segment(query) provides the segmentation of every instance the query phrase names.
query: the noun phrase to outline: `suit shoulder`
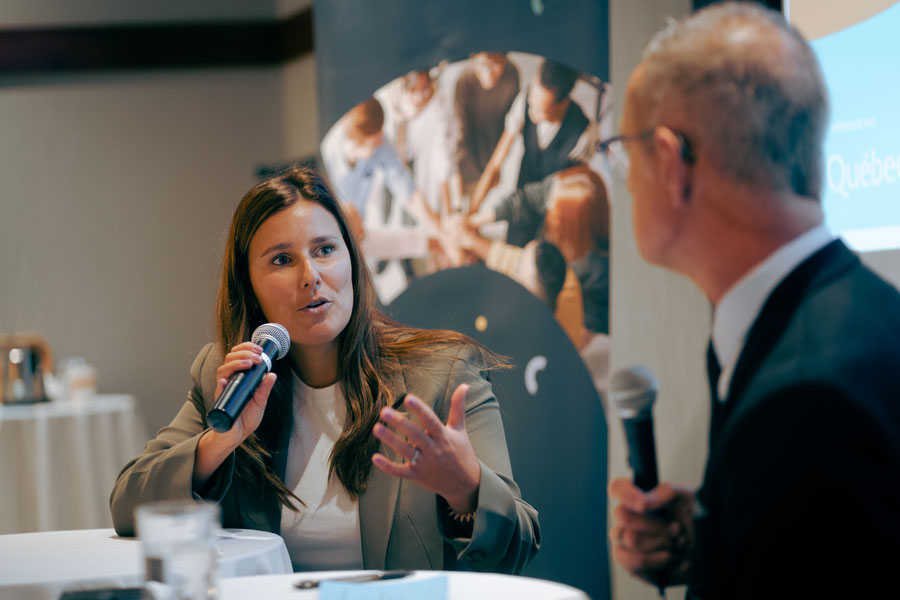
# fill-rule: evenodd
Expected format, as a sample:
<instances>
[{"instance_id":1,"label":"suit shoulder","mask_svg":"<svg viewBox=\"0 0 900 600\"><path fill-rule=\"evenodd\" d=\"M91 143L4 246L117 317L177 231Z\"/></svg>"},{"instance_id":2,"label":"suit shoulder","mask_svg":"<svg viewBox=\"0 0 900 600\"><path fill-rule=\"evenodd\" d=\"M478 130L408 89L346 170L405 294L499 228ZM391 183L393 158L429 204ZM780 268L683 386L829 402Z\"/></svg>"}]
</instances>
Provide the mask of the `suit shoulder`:
<instances>
[{"instance_id":1,"label":"suit shoulder","mask_svg":"<svg viewBox=\"0 0 900 600\"><path fill-rule=\"evenodd\" d=\"M484 353L476 344L462 342L426 345L416 356L405 358L400 361L404 367L443 370L449 371L463 365L459 363L469 364L477 368L483 368L485 361Z\"/></svg>"},{"instance_id":2,"label":"suit shoulder","mask_svg":"<svg viewBox=\"0 0 900 600\"><path fill-rule=\"evenodd\" d=\"M900 423L900 409L894 399L900 384L900 293L855 259L849 265L808 289L782 330L769 332L778 337L751 376L739 400L737 413L747 416L757 411L787 414L797 410L801 415L810 409L820 419L845 411L859 412L860 418L894 428ZM817 397L823 399L815 411Z\"/></svg>"},{"instance_id":3,"label":"suit shoulder","mask_svg":"<svg viewBox=\"0 0 900 600\"><path fill-rule=\"evenodd\" d=\"M214 393L216 385L216 374L218 367L222 365L224 357L221 347L217 342L212 342L206 344L199 352L194 360L190 370L191 377L194 385L194 392L198 393L203 400L210 401Z\"/></svg>"},{"instance_id":4,"label":"suit shoulder","mask_svg":"<svg viewBox=\"0 0 900 600\"><path fill-rule=\"evenodd\" d=\"M812 292L801 307L816 314L823 314L841 318L831 320L837 325L878 323L881 328L900 329L900 291L857 260L845 275L833 278L824 285Z\"/></svg>"},{"instance_id":5,"label":"suit shoulder","mask_svg":"<svg viewBox=\"0 0 900 600\"><path fill-rule=\"evenodd\" d=\"M434 394L443 389L453 380L462 378L469 379L477 376L485 367L484 355L479 347L468 343L461 342L449 344L436 344L427 346L415 355L402 358L397 360L408 392L419 394L429 390Z\"/></svg>"},{"instance_id":6,"label":"suit shoulder","mask_svg":"<svg viewBox=\"0 0 900 600\"><path fill-rule=\"evenodd\" d=\"M810 370L827 379L831 375L846 376L845 368L859 369L876 362L889 361L900 372L900 292L861 264L856 264L846 275L834 279L810 293L800 304L784 332L774 354L782 354L779 360L789 360L796 365L794 370Z\"/></svg>"},{"instance_id":7,"label":"suit shoulder","mask_svg":"<svg viewBox=\"0 0 900 600\"><path fill-rule=\"evenodd\" d=\"M447 366L459 350L448 350L448 348L438 345L429 345L422 348L418 348L413 352L409 352L395 358L387 359L396 365L396 367L406 375L420 371L427 371L440 370L442 366Z\"/></svg>"}]
</instances>

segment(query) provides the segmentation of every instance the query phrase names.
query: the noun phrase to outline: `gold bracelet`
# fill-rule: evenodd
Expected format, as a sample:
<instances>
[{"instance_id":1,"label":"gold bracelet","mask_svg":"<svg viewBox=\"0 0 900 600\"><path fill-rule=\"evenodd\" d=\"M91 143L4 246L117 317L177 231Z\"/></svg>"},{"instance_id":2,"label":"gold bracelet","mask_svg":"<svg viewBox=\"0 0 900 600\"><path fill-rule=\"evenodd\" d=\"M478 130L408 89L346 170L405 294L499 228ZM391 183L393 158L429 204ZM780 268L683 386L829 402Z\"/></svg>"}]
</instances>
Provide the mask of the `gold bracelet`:
<instances>
[{"instance_id":1,"label":"gold bracelet","mask_svg":"<svg viewBox=\"0 0 900 600\"><path fill-rule=\"evenodd\" d=\"M475 517L475 511L464 513L456 513L453 509L448 507L448 511L451 518L455 521L459 523L468 523L473 521Z\"/></svg>"}]
</instances>

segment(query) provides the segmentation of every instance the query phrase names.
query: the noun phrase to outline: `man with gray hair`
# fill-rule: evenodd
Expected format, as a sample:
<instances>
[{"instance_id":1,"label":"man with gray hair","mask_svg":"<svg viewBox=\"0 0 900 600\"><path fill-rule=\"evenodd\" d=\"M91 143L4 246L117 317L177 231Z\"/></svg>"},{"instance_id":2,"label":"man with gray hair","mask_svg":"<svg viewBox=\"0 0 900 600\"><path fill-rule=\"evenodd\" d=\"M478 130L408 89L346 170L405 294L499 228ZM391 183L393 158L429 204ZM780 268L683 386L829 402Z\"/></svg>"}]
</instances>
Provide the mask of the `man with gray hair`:
<instances>
[{"instance_id":1,"label":"man with gray hair","mask_svg":"<svg viewBox=\"0 0 900 600\"><path fill-rule=\"evenodd\" d=\"M689 582L689 598L873 598L900 593L900 294L862 265L847 247L825 229L820 201L823 159L822 148L828 117L827 98L820 70L808 44L778 13L750 4L727 3L713 6L669 26L652 39L627 86L621 135L600 145L621 144L628 155L634 231L643 258L689 277L713 303L714 313L708 360L712 408L708 461L699 491L664 483L645 494L625 478L612 481L609 492L616 503L610 535L614 559L631 573L657 586Z\"/></svg>"}]
</instances>

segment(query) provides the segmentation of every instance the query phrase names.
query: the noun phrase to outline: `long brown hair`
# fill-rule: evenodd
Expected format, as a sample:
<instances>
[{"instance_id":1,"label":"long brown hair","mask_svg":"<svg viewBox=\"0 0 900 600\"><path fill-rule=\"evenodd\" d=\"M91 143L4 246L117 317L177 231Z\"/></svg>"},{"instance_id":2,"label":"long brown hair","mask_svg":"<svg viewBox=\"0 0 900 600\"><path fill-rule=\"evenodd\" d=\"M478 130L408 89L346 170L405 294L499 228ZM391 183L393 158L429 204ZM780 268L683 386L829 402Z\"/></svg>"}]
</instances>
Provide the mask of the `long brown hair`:
<instances>
[{"instance_id":1,"label":"long brown hair","mask_svg":"<svg viewBox=\"0 0 900 600\"><path fill-rule=\"evenodd\" d=\"M597 246L598 240L609 240L609 207L607 190L600 176L589 165L577 165L556 173L552 192L554 201L547 209L542 232L543 237L557 246L569 264L575 261Z\"/></svg>"},{"instance_id":2,"label":"long brown hair","mask_svg":"<svg viewBox=\"0 0 900 600\"><path fill-rule=\"evenodd\" d=\"M353 304L350 320L339 336L338 381L346 400L347 414L342 434L335 443L330 458L330 473L335 474L353 497L364 491L371 468L371 457L380 445L372 433L380 410L394 401L388 378L400 369L400 361L411 362L443 349L450 350L459 344L470 344L480 348L485 368L504 367L504 360L461 333L442 330L425 330L408 327L390 319L378 309L372 280L343 212L330 190L313 169L293 167L258 184L244 196L234 213L226 244L216 312L219 340L224 352L249 338L255 328L267 321L259 307L250 281L248 256L251 239L265 220L301 200L318 203L335 217L349 252L352 268ZM283 423L289 418L292 400L291 377L285 361L278 361L275 368L279 376L270 398L260 428L242 444L236 460L235 471L237 476L251 484L268 483L281 503L295 509L292 499L298 500L276 474L271 463L271 455L279 446Z\"/></svg>"}]
</instances>

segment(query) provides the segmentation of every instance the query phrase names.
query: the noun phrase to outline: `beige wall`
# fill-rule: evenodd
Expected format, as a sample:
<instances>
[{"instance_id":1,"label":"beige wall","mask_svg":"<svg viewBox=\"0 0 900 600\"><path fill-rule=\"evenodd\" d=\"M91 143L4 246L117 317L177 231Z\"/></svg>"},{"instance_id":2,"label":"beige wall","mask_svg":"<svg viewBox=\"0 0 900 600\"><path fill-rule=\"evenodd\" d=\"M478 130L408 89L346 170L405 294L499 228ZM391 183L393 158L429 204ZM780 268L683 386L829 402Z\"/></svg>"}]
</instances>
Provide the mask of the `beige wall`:
<instances>
[{"instance_id":1,"label":"beige wall","mask_svg":"<svg viewBox=\"0 0 900 600\"><path fill-rule=\"evenodd\" d=\"M283 107L284 156L290 159L301 158L316 155L319 145L318 96L316 73L316 60L314 54L309 54L290 62L282 69L283 93L282 103Z\"/></svg>"},{"instance_id":2,"label":"beige wall","mask_svg":"<svg viewBox=\"0 0 900 600\"><path fill-rule=\"evenodd\" d=\"M190 384L188 369L196 351L213 336L212 309L225 231L235 204L254 182L256 166L317 152L316 85L312 54L278 68L153 71L11 77L0 79L0 119L4 124L0 144L0 286L0 331L39 330L49 339L57 359L80 355L97 367L100 392L135 394L152 432L169 421L183 401ZM310 4L309 0L215 0L153 2L89 0L75 7L56 0L14 0L0 3L0 21L8 25L49 26L91 23L164 22L255 19L262 20L288 15Z\"/></svg>"},{"instance_id":3,"label":"beige wall","mask_svg":"<svg viewBox=\"0 0 900 600\"><path fill-rule=\"evenodd\" d=\"M224 232L234 206L254 181L254 170L261 160L283 155L282 80L279 68L166 73L90 75L17 82L0 90L0 112L5 128L0 140L0 204L0 331L31 329L45 332L57 357L82 356L98 368L100 391L135 393L153 431L169 420L183 401L189 384L188 369L194 354L211 335L211 311Z\"/></svg>"},{"instance_id":4,"label":"beige wall","mask_svg":"<svg viewBox=\"0 0 900 600\"><path fill-rule=\"evenodd\" d=\"M660 382L660 391L654 411L660 478L668 481L695 484L700 481L705 460L709 410L704 361L711 314L708 302L687 280L649 265L640 258L633 240L629 196L623 182L617 182L612 189L612 245L611 322L613 370L633 364L642 364L654 371ZM611 72L617 124L620 120L625 84L630 72L639 61L641 51L651 35L665 25L665 16L682 16L690 10L691 0L611 0ZM649 600L660 597L655 589L634 579L616 565L613 569L613 597L619 600ZM613 417L609 425L609 477L630 477L620 422ZM667 598L684 598L684 587L668 589Z\"/></svg>"}]
</instances>

